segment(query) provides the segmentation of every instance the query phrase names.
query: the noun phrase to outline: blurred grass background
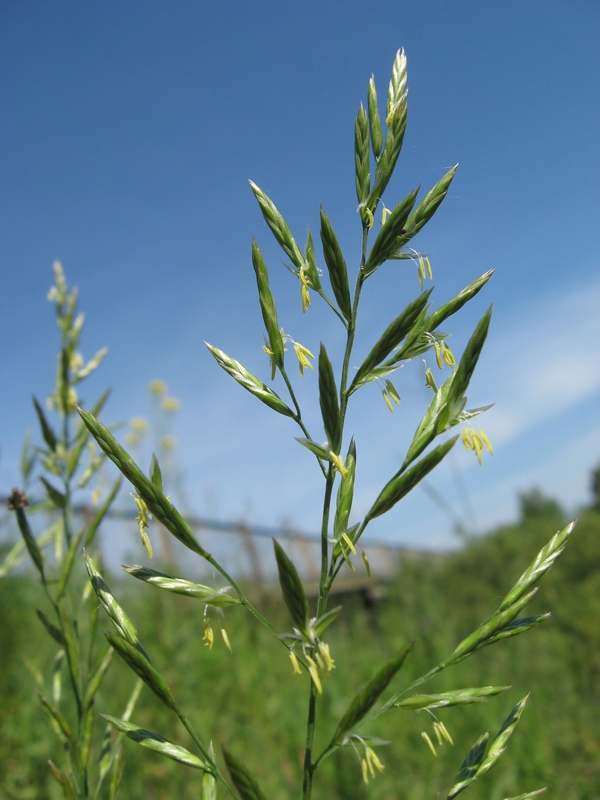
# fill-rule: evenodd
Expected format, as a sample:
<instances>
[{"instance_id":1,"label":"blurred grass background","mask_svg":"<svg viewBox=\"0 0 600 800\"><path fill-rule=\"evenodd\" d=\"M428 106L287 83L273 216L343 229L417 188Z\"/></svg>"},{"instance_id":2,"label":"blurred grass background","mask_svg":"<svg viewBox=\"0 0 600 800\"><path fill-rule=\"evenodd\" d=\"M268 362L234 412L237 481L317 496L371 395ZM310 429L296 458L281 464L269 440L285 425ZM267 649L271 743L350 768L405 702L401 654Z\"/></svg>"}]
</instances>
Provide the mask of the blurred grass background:
<instances>
[{"instance_id":1,"label":"blurred grass background","mask_svg":"<svg viewBox=\"0 0 600 800\"><path fill-rule=\"evenodd\" d=\"M515 703L531 689L531 698L508 749L496 767L464 793L472 800L499 800L548 785L547 797L565 800L598 800L600 793L600 499L598 492L592 504L581 511L575 532L563 555L550 571L527 615L552 610L552 618L528 633L480 651L423 688L431 692L475 686L511 684L511 689L486 703L438 711L456 743L440 747L434 759L421 737L421 730L433 735L430 717L422 712L394 710L363 732L392 741L377 751L386 768L367 788L361 781L359 761L348 747L324 762L316 775L315 798L384 800L444 798L470 745L487 729L494 735ZM293 675L285 649L239 609L229 610L224 621L235 653L230 656L217 635L212 651L203 646L203 606L115 575L110 586L138 628L146 648L204 740L212 739L217 750L222 742L253 769L266 795L275 800L299 797L308 678ZM539 550L568 520L557 503L535 491L521 497L521 521L465 543L459 552L441 557L415 556L403 558L376 605L366 608L359 596L346 598L342 615L328 637L337 667L325 685L320 709L318 744L326 744L349 700L378 667L412 638L417 644L393 685L397 688L428 670L489 614ZM0 797L19 800L60 797L47 766L48 757L60 763L62 755L34 691L36 669L48 675L56 650L34 613L44 603L38 583L28 573L0 580ZM199 797L201 775L125 740L126 759L121 798L159 800ZM145 688L131 720L191 748L186 733ZM131 672L116 658L97 702L98 711L120 716L134 681ZM255 599L283 632L291 626L277 592L263 588Z\"/></svg>"}]
</instances>

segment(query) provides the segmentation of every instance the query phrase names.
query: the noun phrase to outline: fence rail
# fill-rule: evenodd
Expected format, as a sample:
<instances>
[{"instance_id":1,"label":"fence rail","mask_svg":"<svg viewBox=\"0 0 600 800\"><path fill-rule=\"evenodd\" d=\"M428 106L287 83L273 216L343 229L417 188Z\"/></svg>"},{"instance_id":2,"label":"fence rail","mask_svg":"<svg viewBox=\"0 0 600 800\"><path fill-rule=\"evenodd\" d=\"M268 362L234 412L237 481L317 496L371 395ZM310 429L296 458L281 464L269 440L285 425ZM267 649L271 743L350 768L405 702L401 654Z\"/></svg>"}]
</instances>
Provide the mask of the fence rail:
<instances>
[{"instance_id":1,"label":"fence rail","mask_svg":"<svg viewBox=\"0 0 600 800\"><path fill-rule=\"evenodd\" d=\"M278 539L297 568L309 592L317 590L321 553L321 543L319 534L303 532L286 526L272 527L186 515L186 520L200 544L238 580L247 580L258 586L272 585L277 572L271 540ZM130 510L112 509L107 513L99 531L99 543L105 565L114 570L122 563L140 559L140 542L135 517ZM195 557L155 521L151 521L149 531L157 564L169 564L171 568L180 568L189 578L214 578L212 566ZM433 555L429 552L389 541L368 539L364 544L375 583L391 578L397 571L401 557ZM356 572L344 567L338 582L341 591L359 591L369 582L362 559L354 557ZM95 509L88 505L76 505L73 510L75 530L94 516ZM48 525L48 512L44 512L43 524L38 512L31 515L32 528L40 534ZM10 523L9 539L19 536ZM0 498L4 505L7 498Z\"/></svg>"}]
</instances>

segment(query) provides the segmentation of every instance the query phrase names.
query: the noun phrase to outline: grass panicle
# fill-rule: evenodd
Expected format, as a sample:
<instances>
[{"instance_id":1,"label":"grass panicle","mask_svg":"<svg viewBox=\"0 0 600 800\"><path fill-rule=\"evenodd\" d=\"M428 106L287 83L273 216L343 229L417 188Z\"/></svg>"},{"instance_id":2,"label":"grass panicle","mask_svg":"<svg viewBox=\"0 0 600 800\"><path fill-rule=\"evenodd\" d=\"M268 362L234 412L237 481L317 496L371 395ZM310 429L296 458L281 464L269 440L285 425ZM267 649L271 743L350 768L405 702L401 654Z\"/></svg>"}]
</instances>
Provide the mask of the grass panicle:
<instances>
[{"instance_id":1,"label":"grass panicle","mask_svg":"<svg viewBox=\"0 0 600 800\"><path fill-rule=\"evenodd\" d=\"M332 604L346 568L356 570L357 546L371 521L389 513L445 459L460 436L447 433L486 411L489 405L467 409L467 395L489 331L491 307L483 314L462 353L455 353L440 326L478 296L493 274L488 270L439 307L432 310L434 291L422 285L433 278L430 257L407 246L429 223L445 199L457 169L453 166L419 201L419 188L387 195L404 140L408 107L407 57L400 49L393 62L384 117L380 112L373 75L354 125L354 178L358 203L357 227L361 249L347 256L323 206L319 213L321 253L317 253L309 227L304 253L274 202L253 181L249 183L263 217L299 286L303 313L320 303L328 319L322 326L316 380L299 394L285 364L285 342L292 342L303 376L314 355L283 332L288 322L271 286L267 264L255 238L251 255L273 383L278 378L278 392L220 349L206 344L219 367L271 411L281 415L314 459L305 462L322 482L319 575L309 592L289 551L274 540L275 564L284 603L293 627L283 631L280 610L254 590L237 583L226 560L207 551L167 493L169 460L152 456L147 474L100 417L109 394L105 393L89 410L80 409L79 384L97 369L107 353L103 348L87 361L78 352L84 318L58 264L50 297L55 306L61 337L55 387L45 408L33 398L42 445L34 450L27 443L21 459L25 489L37 468L45 499L35 508L53 512L53 521L43 533L34 532L25 509L29 501L26 490L14 490L9 503L16 516L23 544L7 553L0 575L17 566L28 555L47 603L37 616L54 652L38 696L65 758L59 765L50 760L50 773L68 799L116 799L125 768L123 738L196 771L189 791L205 800L226 796L240 800L266 800L271 778L263 763L287 736L290 755L280 771L289 795L307 800L324 794L318 783L338 753L339 797L364 796L355 789L359 770L366 786L386 773L376 748L402 738L409 719L431 719L434 737L424 730L415 739L436 756L434 739L452 746L454 739L437 713L467 715L510 689L506 684L488 685L489 677L464 670L464 688L421 687L484 648L526 632L548 618L547 612L520 617L568 541L574 524L567 525L545 545L491 615L470 619L467 636L448 623L437 630L441 644L417 660L419 645L403 633L406 620L397 608L389 625L355 628L346 608ZM123 567L143 593L147 584L163 591L148 598L143 630L169 607L190 623L166 626L156 651L175 640L170 652L151 663L136 628L102 575L96 538L119 491L120 479L108 486L100 477L110 461L132 486L140 535L150 557L153 549L146 529L151 515L209 571L208 585L162 570L138 564ZM434 396L422 411L396 473L375 491L357 465L357 435L350 428L358 388L366 403L375 381L389 410L406 425L400 367L417 357L434 358L444 377L439 381L425 362L425 381ZM527 695L514 706L495 737L479 736L460 765L453 784L446 774L449 800L486 775L505 752L526 705ZM405 295L372 338L358 326L363 299L377 281L391 281L387 261L417 266L419 286ZM184 729L189 740L185 745L130 720L144 684ZM117 696L120 680L112 665L120 659L137 680L118 715L105 714L100 732L96 710L104 686ZM235 671L239 649L231 646L225 616L235 613L238 637L246 610L252 623L242 665ZM80 529L73 528L75 494L93 490L95 508ZM494 449L482 428L464 428L462 439L478 458ZM232 703L234 677L241 699L231 712L211 721L211 702L227 683L227 702ZM269 687L269 700L259 710L270 722L243 719L259 684ZM229 666L211 668L217 622ZM361 660L367 637L384 649L365 670ZM211 740L211 725L227 771L221 771ZM195 686L178 701L168 684L179 689L189 681ZM201 671L183 661L197 659L199 649L207 660ZM166 403L166 385L155 381L154 395ZM395 751L392 757L405 771L412 760ZM394 730L390 740L374 735L381 724ZM428 626L433 618L448 619L442 606L426 616ZM327 295L319 277L327 271L333 297ZM100 635L105 614L116 630ZM421 785L417 776L404 778L415 793ZM362 551L367 580L372 576L369 555ZM359 759L353 774L344 764L354 755ZM308 324L319 326L323 317L311 312ZM188 642L205 643L189 657ZM175 594L197 601L178 606ZM253 737L261 740L261 756L256 758ZM382 224L375 226L375 211L382 205ZM413 623L418 629L424 616L417 609ZM197 734L192 718L202 726L203 738ZM275 656L264 642L276 642ZM287 679L298 689L287 694ZM410 579L410 563L400 577ZM542 789L519 795L534 798Z\"/></svg>"}]
</instances>

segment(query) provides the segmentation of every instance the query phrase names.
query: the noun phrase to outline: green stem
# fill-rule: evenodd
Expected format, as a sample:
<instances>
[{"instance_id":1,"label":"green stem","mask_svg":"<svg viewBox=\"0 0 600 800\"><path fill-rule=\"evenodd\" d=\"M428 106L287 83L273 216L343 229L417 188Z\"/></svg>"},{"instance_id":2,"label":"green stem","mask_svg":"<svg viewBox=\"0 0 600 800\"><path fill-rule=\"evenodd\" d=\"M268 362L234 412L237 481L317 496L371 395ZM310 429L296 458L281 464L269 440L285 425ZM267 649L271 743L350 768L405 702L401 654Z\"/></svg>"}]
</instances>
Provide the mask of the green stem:
<instances>
[{"instance_id":1,"label":"green stem","mask_svg":"<svg viewBox=\"0 0 600 800\"><path fill-rule=\"evenodd\" d=\"M444 669L444 662L431 670L425 675L421 677L397 692L387 701L368 715L361 721L360 726L371 722L388 711L398 700L404 694L417 688L432 678ZM313 772L318 767L320 763L335 752L341 746L331 742L320 754L313 763Z\"/></svg>"},{"instance_id":2,"label":"green stem","mask_svg":"<svg viewBox=\"0 0 600 800\"><path fill-rule=\"evenodd\" d=\"M369 229L363 226L363 231L360 266L356 280L353 302L351 320L348 326L348 332L346 345L342 367L342 372L340 384L340 427L343 432L343 428L348 401L348 397L346 393L349 367L355 337L359 303L361 291L364 279L363 274L364 267L366 260L366 254Z\"/></svg>"},{"instance_id":3,"label":"green stem","mask_svg":"<svg viewBox=\"0 0 600 800\"><path fill-rule=\"evenodd\" d=\"M312 757L314 742L314 734L316 722L317 691L315 686L311 679L307 724L307 730L304 760L303 795L302 796L303 800L310 800L312 792L312 786L313 776L316 765L312 762Z\"/></svg>"},{"instance_id":4,"label":"green stem","mask_svg":"<svg viewBox=\"0 0 600 800\"><path fill-rule=\"evenodd\" d=\"M214 557L208 553L204 552L201 556L205 560L220 574L237 594L241 602L248 611L272 633L277 634L276 629L269 620L264 617L248 599L234 579Z\"/></svg>"},{"instance_id":5,"label":"green stem","mask_svg":"<svg viewBox=\"0 0 600 800\"><path fill-rule=\"evenodd\" d=\"M444 662L431 669L428 673L412 682L402 689L397 692L387 701L365 717L363 723L367 721L371 722L389 710L398 700L401 696L419 687L441 672L445 667Z\"/></svg>"},{"instance_id":6,"label":"green stem","mask_svg":"<svg viewBox=\"0 0 600 800\"><path fill-rule=\"evenodd\" d=\"M335 470L334 465L330 464L327 477L323 507L321 534L321 566L317 607L317 618L321 616L325 613L327 605L329 591L329 587L327 579L329 568L329 545L328 538L329 520L332 495L335 477Z\"/></svg>"},{"instance_id":7,"label":"green stem","mask_svg":"<svg viewBox=\"0 0 600 800\"><path fill-rule=\"evenodd\" d=\"M329 566L328 543L328 536L329 518L335 473L333 465L329 465L324 497L321 534L321 569L316 616L321 617L326 611L329 590L327 578ZM304 763L303 794L303 800L310 800L312 789L312 782L315 766L312 759L314 742L314 735L316 723L317 704L318 694L313 681L311 679L308 709Z\"/></svg>"},{"instance_id":8,"label":"green stem","mask_svg":"<svg viewBox=\"0 0 600 800\"><path fill-rule=\"evenodd\" d=\"M366 258L369 229L363 225L363 230L360 267L356 279L351 318L348 328L346 346L343 359L340 385L339 442L343 441L343 433L347 408L349 399L347 393L348 375L355 335L361 291L364 280L363 273ZM343 556L336 562L332 560L328 579L326 580L327 592L329 592L334 579L344 562Z\"/></svg>"},{"instance_id":9,"label":"green stem","mask_svg":"<svg viewBox=\"0 0 600 800\"><path fill-rule=\"evenodd\" d=\"M346 394L349 368L354 341L360 296L363 280L363 270L366 259L368 229L363 227L362 249L360 266L356 281L351 318L347 326L347 340L342 365L339 395L340 406L339 425L339 441L343 442L343 434L348 398ZM321 567L316 617L322 616L326 611L329 593L333 578L329 576L330 571L328 534L332 495L335 478L335 467L331 464L327 468L321 531ZM311 800L313 775L319 761L313 763L313 751L317 706L317 690L311 680L308 713L304 765L303 800Z\"/></svg>"},{"instance_id":10,"label":"green stem","mask_svg":"<svg viewBox=\"0 0 600 800\"><path fill-rule=\"evenodd\" d=\"M261 614L256 608L240 591L236 589L244 607L262 624L273 634L277 634L277 630L270 621Z\"/></svg>"},{"instance_id":11,"label":"green stem","mask_svg":"<svg viewBox=\"0 0 600 800\"><path fill-rule=\"evenodd\" d=\"M295 420L307 439L311 440L312 438L302 420L300 407L298 403L290 380L284 367L279 369L285 382L296 412ZM327 478L327 471L321 460L316 457L324 477Z\"/></svg>"},{"instance_id":12,"label":"green stem","mask_svg":"<svg viewBox=\"0 0 600 800\"><path fill-rule=\"evenodd\" d=\"M229 796L237 800L237 796L233 791L229 784L222 774L201 740L185 715L181 711L176 710L178 717L192 739L215 778L223 785Z\"/></svg>"},{"instance_id":13,"label":"green stem","mask_svg":"<svg viewBox=\"0 0 600 800\"><path fill-rule=\"evenodd\" d=\"M336 563L332 561L328 582L328 588L330 588L335 578L339 572L345 561L343 557L339 557ZM353 542L356 544L362 535L369 521L368 518L361 523Z\"/></svg>"},{"instance_id":14,"label":"green stem","mask_svg":"<svg viewBox=\"0 0 600 800\"><path fill-rule=\"evenodd\" d=\"M348 327L348 323L344 317L328 297L321 289L318 293L326 303L337 316L346 328Z\"/></svg>"},{"instance_id":15,"label":"green stem","mask_svg":"<svg viewBox=\"0 0 600 800\"><path fill-rule=\"evenodd\" d=\"M82 759L82 748L85 722L81 687L78 679L76 666L73 660L72 636L76 636L80 645L77 621L72 617L72 623L67 625L60 601L53 597L44 578L44 591L54 611L58 626L67 644L64 648L68 674L75 704L77 725L77 740L69 744L69 757L77 787L78 796L84 800L89 797L88 770ZM68 473L67 461L70 445L70 417L67 407L62 408L61 443L62 455L60 467L64 500L61 511L65 547L68 552L73 537L72 526L72 493L71 480ZM64 597L62 602L66 604L66 612L70 614L68 598ZM66 375L67 385L71 386L70 375ZM63 339L63 350L66 345Z\"/></svg>"}]
</instances>

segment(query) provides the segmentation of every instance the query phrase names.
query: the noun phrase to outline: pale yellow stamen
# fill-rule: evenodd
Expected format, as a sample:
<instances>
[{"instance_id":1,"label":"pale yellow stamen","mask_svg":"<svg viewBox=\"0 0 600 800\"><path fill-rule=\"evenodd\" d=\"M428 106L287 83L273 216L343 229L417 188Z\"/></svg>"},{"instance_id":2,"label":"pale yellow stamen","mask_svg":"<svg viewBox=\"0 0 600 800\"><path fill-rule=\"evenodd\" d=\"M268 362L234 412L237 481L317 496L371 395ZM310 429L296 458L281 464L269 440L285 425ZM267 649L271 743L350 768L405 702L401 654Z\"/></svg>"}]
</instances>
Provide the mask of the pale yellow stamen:
<instances>
[{"instance_id":1,"label":"pale yellow stamen","mask_svg":"<svg viewBox=\"0 0 600 800\"><path fill-rule=\"evenodd\" d=\"M346 532L342 532L342 538L347 545L348 547L355 556L356 554L356 549L353 542L352 541Z\"/></svg>"},{"instance_id":2,"label":"pale yellow stamen","mask_svg":"<svg viewBox=\"0 0 600 800\"><path fill-rule=\"evenodd\" d=\"M476 431L472 428L463 429L461 437L465 449L474 451L480 465L482 465L482 454L484 449L487 449L490 454L493 455L493 449L489 440L482 428Z\"/></svg>"},{"instance_id":3,"label":"pale yellow stamen","mask_svg":"<svg viewBox=\"0 0 600 800\"><path fill-rule=\"evenodd\" d=\"M420 289L423 290L423 283L426 278L433 279L432 269L429 258L418 254L417 261L418 267L417 271L417 275L419 283Z\"/></svg>"},{"instance_id":4,"label":"pale yellow stamen","mask_svg":"<svg viewBox=\"0 0 600 800\"><path fill-rule=\"evenodd\" d=\"M366 751L366 759L369 765L369 771L374 778L374 768L381 772L384 771L385 767L381 762L373 749L367 746Z\"/></svg>"},{"instance_id":5,"label":"pale yellow stamen","mask_svg":"<svg viewBox=\"0 0 600 800\"><path fill-rule=\"evenodd\" d=\"M430 388L435 392L437 392L437 389L433 375L433 374L430 368L426 368L425 377L426 381L426 385Z\"/></svg>"},{"instance_id":6,"label":"pale yellow stamen","mask_svg":"<svg viewBox=\"0 0 600 800\"><path fill-rule=\"evenodd\" d=\"M371 575L371 570L369 561L367 556L365 552L361 551L362 558L365 565L366 573L367 571L367 576L370 577Z\"/></svg>"},{"instance_id":7,"label":"pale yellow stamen","mask_svg":"<svg viewBox=\"0 0 600 800\"><path fill-rule=\"evenodd\" d=\"M451 367L454 367L456 363L455 358L450 348L443 342L441 345L442 352L442 356L446 364Z\"/></svg>"},{"instance_id":8,"label":"pale yellow stamen","mask_svg":"<svg viewBox=\"0 0 600 800\"><path fill-rule=\"evenodd\" d=\"M299 273L299 277L301 282L301 291L302 309L305 313L311 304L309 289L310 284L308 279L306 276L305 266L301 266Z\"/></svg>"},{"instance_id":9,"label":"pale yellow stamen","mask_svg":"<svg viewBox=\"0 0 600 800\"><path fill-rule=\"evenodd\" d=\"M276 372L276 364L273 351L266 345L263 345L263 350L269 358L271 369L271 380L274 380Z\"/></svg>"},{"instance_id":10,"label":"pale yellow stamen","mask_svg":"<svg viewBox=\"0 0 600 800\"><path fill-rule=\"evenodd\" d=\"M351 570L351 571L355 572L356 571L354 566L350 559L348 554L344 548L342 546L342 555L346 563Z\"/></svg>"},{"instance_id":11,"label":"pale yellow stamen","mask_svg":"<svg viewBox=\"0 0 600 800\"><path fill-rule=\"evenodd\" d=\"M313 364L308 360L316 358L309 349L294 341L294 350L299 363L300 374L303 378L305 368L314 369Z\"/></svg>"},{"instance_id":12,"label":"pale yellow stamen","mask_svg":"<svg viewBox=\"0 0 600 800\"><path fill-rule=\"evenodd\" d=\"M148 553L149 558L153 559L153 552L151 543L146 530L148 527L148 509L144 500L138 496L131 494L136 504L138 511L136 519L138 526L141 540Z\"/></svg>"},{"instance_id":13,"label":"pale yellow stamen","mask_svg":"<svg viewBox=\"0 0 600 800\"><path fill-rule=\"evenodd\" d=\"M324 642L319 642L316 655L317 664L322 672L331 672L335 667L335 663L330 653L329 645Z\"/></svg>"},{"instance_id":14,"label":"pale yellow stamen","mask_svg":"<svg viewBox=\"0 0 600 800\"><path fill-rule=\"evenodd\" d=\"M389 396L399 407L401 404L401 400L399 395L396 389L391 381L388 378L385 382L386 388Z\"/></svg>"},{"instance_id":15,"label":"pale yellow stamen","mask_svg":"<svg viewBox=\"0 0 600 800\"><path fill-rule=\"evenodd\" d=\"M364 783L368 784L369 782L369 770L368 765L366 759L362 758L364 759L361 759L361 768L362 778L364 782Z\"/></svg>"},{"instance_id":16,"label":"pale yellow stamen","mask_svg":"<svg viewBox=\"0 0 600 800\"><path fill-rule=\"evenodd\" d=\"M491 443L486 434L484 430L481 427L478 432L478 433L484 444L491 456L495 454L494 453Z\"/></svg>"},{"instance_id":17,"label":"pale yellow stamen","mask_svg":"<svg viewBox=\"0 0 600 800\"><path fill-rule=\"evenodd\" d=\"M322 695L322 686L319 674L318 667L316 663L310 656L305 656L308 664L308 671L318 693Z\"/></svg>"},{"instance_id":18,"label":"pale yellow stamen","mask_svg":"<svg viewBox=\"0 0 600 800\"><path fill-rule=\"evenodd\" d=\"M436 757L437 755L434 744L428 734L424 731L420 733L422 738L423 738L432 754Z\"/></svg>"},{"instance_id":19,"label":"pale yellow stamen","mask_svg":"<svg viewBox=\"0 0 600 800\"><path fill-rule=\"evenodd\" d=\"M441 721L437 721L436 725L441 735L445 740L448 744L453 745L454 743L452 738L444 723Z\"/></svg>"},{"instance_id":20,"label":"pale yellow stamen","mask_svg":"<svg viewBox=\"0 0 600 800\"><path fill-rule=\"evenodd\" d=\"M294 652L290 650L289 655L291 661L294 674L301 674L301 671L298 659Z\"/></svg>"},{"instance_id":21,"label":"pale yellow stamen","mask_svg":"<svg viewBox=\"0 0 600 800\"><path fill-rule=\"evenodd\" d=\"M226 647L228 651L232 654L232 649L228 635L225 629L223 628L220 629L222 638Z\"/></svg>"},{"instance_id":22,"label":"pale yellow stamen","mask_svg":"<svg viewBox=\"0 0 600 800\"><path fill-rule=\"evenodd\" d=\"M344 478L347 476L348 472L340 455L336 454L332 451L329 451L329 455L334 465L337 470L342 476Z\"/></svg>"},{"instance_id":23,"label":"pale yellow stamen","mask_svg":"<svg viewBox=\"0 0 600 800\"><path fill-rule=\"evenodd\" d=\"M208 621L205 621L204 630L203 641L205 642L205 646L211 650L214 642L214 632L211 626Z\"/></svg>"}]
</instances>

